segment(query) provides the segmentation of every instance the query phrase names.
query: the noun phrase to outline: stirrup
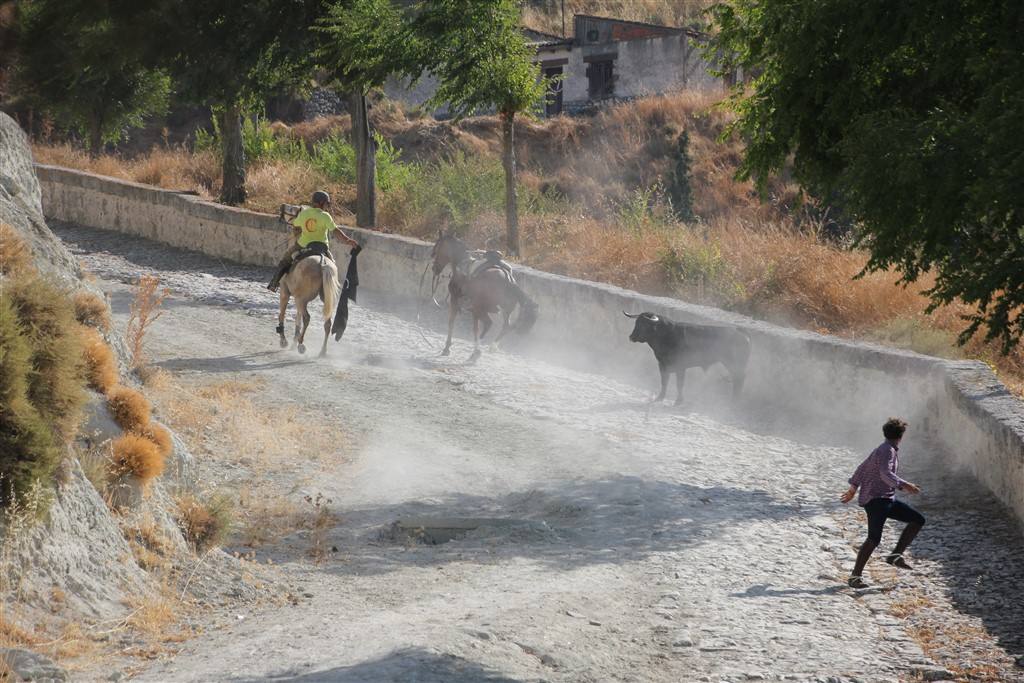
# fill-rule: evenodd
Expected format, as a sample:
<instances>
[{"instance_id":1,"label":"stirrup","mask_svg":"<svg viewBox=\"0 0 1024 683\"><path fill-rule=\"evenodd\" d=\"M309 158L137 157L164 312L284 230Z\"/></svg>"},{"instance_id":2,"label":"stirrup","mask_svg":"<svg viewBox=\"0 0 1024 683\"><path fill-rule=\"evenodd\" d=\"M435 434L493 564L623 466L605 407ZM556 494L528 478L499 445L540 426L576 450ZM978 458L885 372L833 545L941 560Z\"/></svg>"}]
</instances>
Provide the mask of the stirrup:
<instances>
[{"instance_id":1,"label":"stirrup","mask_svg":"<svg viewBox=\"0 0 1024 683\"><path fill-rule=\"evenodd\" d=\"M884 561L888 564L903 569L912 570L912 567L905 560L902 553L891 553L884 558Z\"/></svg>"}]
</instances>

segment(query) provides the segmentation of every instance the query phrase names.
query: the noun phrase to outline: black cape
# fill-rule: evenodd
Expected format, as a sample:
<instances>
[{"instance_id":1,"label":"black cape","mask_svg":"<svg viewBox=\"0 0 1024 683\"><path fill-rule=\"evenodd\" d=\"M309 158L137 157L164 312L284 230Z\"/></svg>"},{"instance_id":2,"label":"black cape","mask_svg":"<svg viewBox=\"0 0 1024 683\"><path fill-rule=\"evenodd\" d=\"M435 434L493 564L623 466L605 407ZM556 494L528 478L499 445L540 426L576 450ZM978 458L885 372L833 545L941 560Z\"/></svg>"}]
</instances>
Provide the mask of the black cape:
<instances>
[{"instance_id":1,"label":"black cape","mask_svg":"<svg viewBox=\"0 0 1024 683\"><path fill-rule=\"evenodd\" d=\"M355 302L359 283L358 276L357 257L362 248L353 248L351 255L345 280L338 304L332 327L332 331L336 341L340 341L347 327L349 312L349 300Z\"/></svg>"}]
</instances>

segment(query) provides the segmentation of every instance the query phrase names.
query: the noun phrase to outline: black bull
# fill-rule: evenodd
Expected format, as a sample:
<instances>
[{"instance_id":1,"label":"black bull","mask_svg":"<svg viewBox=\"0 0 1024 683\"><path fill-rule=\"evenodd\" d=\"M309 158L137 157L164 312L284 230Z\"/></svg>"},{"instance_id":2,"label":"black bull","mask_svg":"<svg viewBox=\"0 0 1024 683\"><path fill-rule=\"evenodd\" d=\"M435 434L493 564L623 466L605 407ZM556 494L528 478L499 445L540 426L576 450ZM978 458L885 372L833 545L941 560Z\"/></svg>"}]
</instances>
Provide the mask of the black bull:
<instances>
[{"instance_id":1,"label":"black bull","mask_svg":"<svg viewBox=\"0 0 1024 683\"><path fill-rule=\"evenodd\" d=\"M629 339L633 342L649 344L657 360L661 376L661 390L655 401L660 401L665 398L669 376L673 371L676 375L677 393L676 405L682 402L685 373L687 368L700 367L706 371L713 364L720 361L728 370L732 381L734 396L739 394L743 384L750 351L750 339L736 327L700 325L674 322L660 317L652 313L646 312L638 315L624 314L637 320Z\"/></svg>"}]
</instances>

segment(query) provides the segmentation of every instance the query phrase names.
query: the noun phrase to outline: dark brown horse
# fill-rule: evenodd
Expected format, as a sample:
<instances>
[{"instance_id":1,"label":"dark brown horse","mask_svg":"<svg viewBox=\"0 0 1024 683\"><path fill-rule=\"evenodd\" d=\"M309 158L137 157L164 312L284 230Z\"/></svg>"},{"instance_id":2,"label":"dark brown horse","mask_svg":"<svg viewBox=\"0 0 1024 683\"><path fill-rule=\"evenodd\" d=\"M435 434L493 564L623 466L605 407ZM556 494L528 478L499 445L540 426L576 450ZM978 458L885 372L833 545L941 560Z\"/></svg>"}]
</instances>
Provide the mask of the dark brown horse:
<instances>
[{"instance_id":1,"label":"dark brown horse","mask_svg":"<svg viewBox=\"0 0 1024 683\"><path fill-rule=\"evenodd\" d=\"M500 313L503 318L503 325L493 343L498 343L510 329L526 334L533 326L537 317L537 306L514 281L510 273L496 263L489 262L482 258L480 252L470 252L462 240L453 235L440 233L432 251L434 279L434 287L445 268L451 266L451 278L448 285L449 293L449 314L448 335L442 355L449 355L451 346L454 323L460 309L468 309L473 317L474 339L474 350L471 361L480 356L480 341L492 326L491 314ZM518 305L519 311L515 324L510 326L510 317Z\"/></svg>"}]
</instances>

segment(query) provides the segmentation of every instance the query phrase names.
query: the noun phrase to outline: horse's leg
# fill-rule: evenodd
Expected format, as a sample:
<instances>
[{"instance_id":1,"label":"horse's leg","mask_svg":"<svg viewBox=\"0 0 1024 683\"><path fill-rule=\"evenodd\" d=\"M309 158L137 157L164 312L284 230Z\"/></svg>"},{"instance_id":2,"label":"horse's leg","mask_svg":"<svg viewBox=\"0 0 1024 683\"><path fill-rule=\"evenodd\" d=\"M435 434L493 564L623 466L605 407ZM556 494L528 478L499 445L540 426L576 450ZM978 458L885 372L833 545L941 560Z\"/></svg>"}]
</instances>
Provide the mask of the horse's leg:
<instances>
[{"instance_id":1,"label":"horse's leg","mask_svg":"<svg viewBox=\"0 0 1024 683\"><path fill-rule=\"evenodd\" d=\"M475 310L473 313L474 350L469 359L469 362L474 362L481 356L481 350L479 344L480 337L479 330L481 319Z\"/></svg>"},{"instance_id":2,"label":"horse's leg","mask_svg":"<svg viewBox=\"0 0 1024 683\"><path fill-rule=\"evenodd\" d=\"M491 327L493 323L492 319L487 312L482 313L483 329L479 337L481 339L486 336Z\"/></svg>"},{"instance_id":3,"label":"horse's leg","mask_svg":"<svg viewBox=\"0 0 1024 683\"><path fill-rule=\"evenodd\" d=\"M279 343L281 348L286 348L288 343L284 334L284 324L288 303L290 296L286 283L282 283L280 287L279 308L279 313L278 324L276 331L279 336Z\"/></svg>"},{"instance_id":4,"label":"horse's leg","mask_svg":"<svg viewBox=\"0 0 1024 683\"><path fill-rule=\"evenodd\" d=\"M501 311L503 319L502 327L497 336L492 344L496 346L507 333L510 328L510 317L512 312L510 308L502 308Z\"/></svg>"},{"instance_id":5,"label":"horse's leg","mask_svg":"<svg viewBox=\"0 0 1024 683\"><path fill-rule=\"evenodd\" d=\"M305 329L305 324L308 319L308 315L306 312L306 303L300 299L296 298L296 312L295 331L294 338L296 343L296 347L299 353L305 353L305 348L303 341Z\"/></svg>"},{"instance_id":6,"label":"horse's leg","mask_svg":"<svg viewBox=\"0 0 1024 683\"><path fill-rule=\"evenodd\" d=\"M452 296L449 302L449 311L448 332L445 346L441 353L442 356L449 356L452 342L453 329L458 311L458 301L456 297Z\"/></svg>"},{"instance_id":7,"label":"horse's leg","mask_svg":"<svg viewBox=\"0 0 1024 683\"><path fill-rule=\"evenodd\" d=\"M324 321L324 339L321 351L318 357L325 357L327 353L328 340L330 336L332 323L332 318L327 316Z\"/></svg>"}]
</instances>

